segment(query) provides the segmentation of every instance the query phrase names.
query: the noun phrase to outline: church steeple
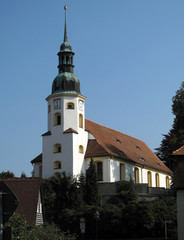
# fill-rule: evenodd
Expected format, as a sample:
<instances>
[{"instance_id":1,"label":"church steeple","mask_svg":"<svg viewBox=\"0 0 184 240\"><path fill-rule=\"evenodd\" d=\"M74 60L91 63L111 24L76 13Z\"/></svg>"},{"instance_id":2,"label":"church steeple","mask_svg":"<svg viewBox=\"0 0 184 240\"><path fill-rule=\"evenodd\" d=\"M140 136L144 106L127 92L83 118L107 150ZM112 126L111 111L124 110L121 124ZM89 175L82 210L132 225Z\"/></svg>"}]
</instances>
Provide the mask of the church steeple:
<instances>
[{"instance_id":1,"label":"church steeple","mask_svg":"<svg viewBox=\"0 0 184 240\"><path fill-rule=\"evenodd\" d=\"M54 79L52 87L52 94L54 94L60 92L69 92L80 93L80 84L78 79L73 73L73 67L74 69L73 60L74 52L72 52L72 48L69 42L68 41L67 29L66 16L66 12L67 8L66 6L64 7L65 11L65 16L64 35L64 42L61 44L60 49L60 50L57 55L59 56L59 64L58 66L59 72L56 78Z\"/></svg>"}]
</instances>

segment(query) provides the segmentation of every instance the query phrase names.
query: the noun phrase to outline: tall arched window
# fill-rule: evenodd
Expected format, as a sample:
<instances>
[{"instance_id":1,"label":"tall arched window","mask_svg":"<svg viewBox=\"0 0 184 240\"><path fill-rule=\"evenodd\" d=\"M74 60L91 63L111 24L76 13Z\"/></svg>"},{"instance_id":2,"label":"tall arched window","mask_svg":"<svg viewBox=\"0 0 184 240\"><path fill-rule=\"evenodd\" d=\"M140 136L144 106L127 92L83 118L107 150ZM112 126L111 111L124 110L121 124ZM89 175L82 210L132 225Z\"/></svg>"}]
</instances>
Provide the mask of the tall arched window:
<instances>
[{"instance_id":1,"label":"tall arched window","mask_svg":"<svg viewBox=\"0 0 184 240\"><path fill-rule=\"evenodd\" d=\"M148 171L147 175L148 187L152 187L152 175L150 171Z\"/></svg>"},{"instance_id":2,"label":"tall arched window","mask_svg":"<svg viewBox=\"0 0 184 240\"><path fill-rule=\"evenodd\" d=\"M62 152L62 145L58 143L54 145L53 146L53 153L57 153Z\"/></svg>"},{"instance_id":3,"label":"tall arched window","mask_svg":"<svg viewBox=\"0 0 184 240\"><path fill-rule=\"evenodd\" d=\"M83 115L81 114L79 114L79 127L82 128L83 128Z\"/></svg>"},{"instance_id":4,"label":"tall arched window","mask_svg":"<svg viewBox=\"0 0 184 240\"><path fill-rule=\"evenodd\" d=\"M54 116L54 125L61 125L61 114L59 113L55 113Z\"/></svg>"},{"instance_id":5,"label":"tall arched window","mask_svg":"<svg viewBox=\"0 0 184 240\"><path fill-rule=\"evenodd\" d=\"M99 181L103 181L103 162L96 162L97 177L98 182Z\"/></svg>"},{"instance_id":6,"label":"tall arched window","mask_svg":"<svg viewBox=\"0 0 184 240\"><path fill-rule=\"evenodd\" d=\"M53 165L53 168L56 169L61 169L61 161L55 161Z\"/></svg>"},{"instance_id":7,"label":"tall arched window","mask_svg":"<svg viewBox=\"0 0 184 240\"><path fill-rule=\"evenodd\" d=\"M155 177L156 187L160 187L159 174L157 173L156 172Z\"/></svg>"},{"instance_id":8,"label":"tall arched window","mask_svg":"<svg viewBox=\"0 0 184 240\"><path fill-rule=\"evenodd\" d=\"M79 145L79 153L84 153L84 149L82 145Z\"/></svg>"},{"instance_id":9,"label":"tall arched window","mask_svg":"<svg viewBox=\"0 0 184 240\"><path fill-rule=\"evenodd\" d=\"M135 183L139 183L139 170L136 166L135 169Z\"/></svg>"},{"instance_id":10,"label":"tall arched window","mask_svg":"<svg viewBox=\"0 0 184 240\"><path fill-rule=\"evenodd\" d=\"M166 176L166 187L167 189L170 188L170 183L169 178L170 177Z\"/></svg>"},{"instance_id":11,"label":"tall arched window","mask_svg":"<svg viewBox=\"0 0 184 240\"><path fill-rule=\"evenodd\" d=\"M120 181L124 181L125 179L125 165L122 163L120 163Z\"/></svg>"}]
</instances>

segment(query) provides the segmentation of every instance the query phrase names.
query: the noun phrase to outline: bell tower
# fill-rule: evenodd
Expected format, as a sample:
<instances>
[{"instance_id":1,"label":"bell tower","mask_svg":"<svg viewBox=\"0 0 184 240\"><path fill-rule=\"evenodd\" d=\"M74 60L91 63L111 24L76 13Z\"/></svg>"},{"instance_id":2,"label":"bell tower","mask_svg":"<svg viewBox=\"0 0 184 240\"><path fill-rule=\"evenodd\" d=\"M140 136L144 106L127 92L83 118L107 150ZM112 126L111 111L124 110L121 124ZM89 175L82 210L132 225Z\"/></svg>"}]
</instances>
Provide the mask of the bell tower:
<instances>
[{"instance_id":1,"label":"bell tower","mask_svg":"<svg viewBox=\"0 0 184 240\"><path fill-rule=\"evenodd\" d=\"M73 61L74 53L70 44L68 41L67 28L66 15L67 7L65 6L64 40L60 47L60 51L57 54L59 58L58 73L52 84L52 90L50 95L46 99L48 103L48 131L43 135L42 164L42 174L43 178L47 178L53 175L64 171L71 174L72 176L76 176L85 171L84 156L87 143L87 138L88 134L85 130L85 97L80 92L80 84L79 80L75 75Z\"/></svg>"}]
</instances>

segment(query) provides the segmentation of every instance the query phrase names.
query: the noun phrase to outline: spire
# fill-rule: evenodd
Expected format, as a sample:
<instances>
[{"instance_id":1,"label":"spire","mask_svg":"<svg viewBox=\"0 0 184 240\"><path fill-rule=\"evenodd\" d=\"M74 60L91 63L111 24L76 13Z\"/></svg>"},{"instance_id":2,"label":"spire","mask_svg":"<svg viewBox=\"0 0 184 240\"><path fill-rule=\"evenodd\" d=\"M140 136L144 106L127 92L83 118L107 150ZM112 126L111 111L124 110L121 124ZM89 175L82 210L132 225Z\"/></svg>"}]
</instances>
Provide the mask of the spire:
<instances>
[{"instance_id":1,"label":"spire","mask_svg":"<svg viewBox=\"0 0 184 240\"><path fill-rule=\"evenodd\" d=\"M66 18L66 14L67 6L64 7L65 12L65 16L64 35L64 42L61 44L60 49L60 50L57 55L58 55L59 59L59 64L58 66L59 72L55 79L54 79L52 87L52 94L58 93L61 92L80 93L80 83L78 78L74 75L73 70L74 66L73 64L73 60L74 52L72 52L72 48L69 42L68 43L67 29Z\"/></svg>"},{"instance_id":2,"label":"spire","mask_svg":"<svg viewBox=\"0 0 184 240\"><path fill-rule=\"evenodd\" d=\"M65 10L65 22L64 35L64 42L68 42L67 30L66 17L66 13L67 7L66 4L64 8Z\"/></svg>"}]
</instances>

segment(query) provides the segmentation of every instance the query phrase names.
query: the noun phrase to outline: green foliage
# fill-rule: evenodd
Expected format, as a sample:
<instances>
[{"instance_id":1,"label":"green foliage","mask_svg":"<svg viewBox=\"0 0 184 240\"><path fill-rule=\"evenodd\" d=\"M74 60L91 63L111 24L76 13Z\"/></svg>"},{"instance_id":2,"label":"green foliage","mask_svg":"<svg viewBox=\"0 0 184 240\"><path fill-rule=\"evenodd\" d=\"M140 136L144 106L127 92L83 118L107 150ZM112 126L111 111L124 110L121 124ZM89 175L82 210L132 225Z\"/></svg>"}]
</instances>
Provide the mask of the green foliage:
<instances>
[{"instance_id":1,"label":"green foliage","mask_svg":"<svg viewBox=\"0 0 184 240\"><path fill-rule=\"evenodd\" d=\"M60 223L59 216L61 216L63 210L67 208L77 208L81 206L81 197L78 189L78 185L75 179L71 179L71 176L66 174L64 171L63 173L57 176L54 176L48 179L43 180L42 184L43 194L43 202L45 211L46 219L50 222L54 222L59 225Z\"/></svg>"},{"instance_id":2,"label":"green foliage","mask_svg":"<svg viewBox=\"0 0 184 240\"><path fill-rule=\"evenodd\" d=\"M51 225L47 224L43 226L41 226L31 227L27 225L26 220L21 217L19 216L21 215L14 214L9 220L6 225L7 226L11 227L12 231L12 240L51 240L49 239L56 240L76 240L76 236L68 233L61 232L59 228L55 225L53 224Z\"/></svg>"},{"instance_id":3,"label":"green foliage","mask_svg":"<svg viewBox=\"0 0 184 240\"><path fill-rule=\"evenodd\" d=\"M162 160L167 162L167 164L171 169L172 167L170 160L170 157L173 151L179 148L183 145L184 145L184 83L183 81L179 90L177 90L176 94L172 99L172 112L174 115L174 119L172 127L169 132L168 134L163 135L163 139L161 143L159 148L156 149L156 153L158 157Z\"/></svg>"},{"instance_id":4,"label":"green foliage","mask_svg":"<svg viewBox=\"0 0 184 240\"><path fill-rule=\"evenodd\" d=\"M8 171L4 172L4 171L0 173L0 178L4 179L9 178L14 178L15 176L13 172Z\"/></svg>"},{"instance_id":5,"label":"green foliage","mask_svg":"<svg viewBox=\"0 0 184 240\"><path fill-rule=\"evenodd\" d=\"M27 177L25 172L22 172L21 174L21 178L26 178Z\"/></svg>"},{"instance_id":6,"label":"green foliage","mask_svg":"<svg viewBox=\"0 0 184 240\"><path fill-rule=\"evenodd\" d=\"M116 183L117 191L117 197L126 205L132 202L136 202L138 198L137 194L134 187L134 183L132 179L130 177L130 181L121 181Z\"/></svg>"},{"instance_id":7,"label":"green foliage","mask_svg":"<svg viewBox=\"0 0 184 240\"><path fill-rule=\"evenodd\" d=\"M90 161L90 165L89 167L86 171L86 176L84 190L84 199L86 204L91 205L97 205L99 202L98 185L97 181L97 177L96 168L93 160Z\"/></svg>"}]
</instances>

